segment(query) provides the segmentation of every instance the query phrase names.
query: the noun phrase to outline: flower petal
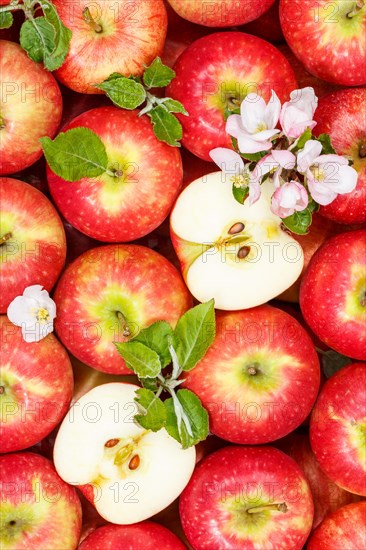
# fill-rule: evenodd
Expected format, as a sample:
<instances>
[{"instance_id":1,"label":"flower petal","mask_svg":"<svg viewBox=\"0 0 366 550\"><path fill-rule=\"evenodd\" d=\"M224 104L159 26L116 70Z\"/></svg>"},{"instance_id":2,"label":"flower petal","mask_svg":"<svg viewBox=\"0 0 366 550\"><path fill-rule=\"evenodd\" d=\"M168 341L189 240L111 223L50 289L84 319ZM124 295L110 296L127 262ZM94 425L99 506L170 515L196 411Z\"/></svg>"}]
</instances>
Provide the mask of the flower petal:
<instances>
[{"instance_id":1,"label":"flower petal","mask_svg":"<svg viewBox=\"0 0 366 550\"><path fill-rule=\"evenodd\" d=\"M325 180L325 184L330 187L331 190L340 194L344 194L352 192L356 187L358 178L358 174L356 170L351 166L337 165L337 170L332 173L328 173Z\"/></svg>"},{"instance_id":2,"label":"flower petal","mask_svg":"<svg viewBox=\"0 0 366 550\"><path fill-rule=\"evenodd\" d=\"M296 108L302 111L307 115L311 120L318 105L318 99L314 92L314 89L311 87L306 87L301 89L295 90L290 93L290 103L296 106Z\"/></svg>"},{"instance_id":3,"label":"flower petal","mask_svg":"<svg viewBox=\"0 0 366 550\"><path fill-rule=\"evenodd\" d=\"M241 156L236 152L232 150L225 148L216 148L211 150L209 154L212 159L219 167L222 171L226 173L230 173L234 175L239 174L244 168L244 162Z\"/></svg>"},{"instance_id":4,"label":"flower petal","mask_svg":"<svg viewBox=\"0 0 366 550\"><path fill-rule=\"evenodd\" d=\"M38 308L38 304L36 300L22 296L18 296L10 303L7 309L7 315L10 321L16 326L20 326L24 323L34 323L35 319L34 313L31 311Z\"/></svg>"},{"instance_id":5,"label":"flower petal","mask_svg":"<svg viewBox=\"0 0 366 550\"><path fill-rule=\"evenodd\" d=\"M325 206L331 203L337 197L337 193L335 192L327 186L323 184L314 178L312 173L309 170L306 175L307 175L307 180L309 191L313 199L320 205Z\"/></svg>"},{"instance_id":6,"label":"flower petal","mask_svg":"<svg viewBox=\"0 0 366 550\"><path fill-rule=\"evenodd\" d=\"M296 163L296 157L291 151L285 150L278 150L274 149L273 151L272 149L272 155L274 159L282 168L289 169L293 169Z\"/></svg>"},{"instance_id":7,"label":"flower petal","mask_svg":"<svg viewBox=\"0 0 366 550\"><path fill-rule=\"evenodd\" d=\"M244 128L243 128L240 115L230 115L227 120L226 123L226 132L231 136L236 138L238 137L240 133L244 132Z\"/></svg>"},{"instance_id":8,"label":"flower petal","mask_svg":"<svg viewBox=\"0 0 366 550\"><path fill-rule=\"evenodd\" d=\"M264 121L266 124L267 128L272 129L270 128L275 128L278 122L281 110L281 103L276 93L271 89L271 97L269 101L266 106L264 116Z\"/></svg>"},{"instance_id":9,"label":"flower petal","mask_svg":"<svg viewBox=\"0 0 366 550\"><path fill-rule=\"evenodd\" d=\"M242 134L238 136L238 147L241 153L246 153L251 154L270 150L272 147L272 142L268 141L260 142L255 141L249 134Z\"/></svg>"},{"instance_id":10,"label":"flower petal","mask_svg":"<svg viewBox=\"0 0 366 550\"><path fill-rule=\"evenodd\" d=\"M43 286L39 285L32 285L27 287L26 287L23 292L23 296L37 299L40 294L43 290ZM43 291L46 292L48 291Z\"/></svg>"},{"instance_id":11,"label":"flower petal","mask_svg":"<svg viewBox=\"0 0 366 550\"><path fill-rule=\"evenodd\" d=\"M348 161L345 157L334 154L324 154L326 155L321 155L315 158L314 160L314 164L318 164L321 165L327 163L331 164L344 165L348 165Z\"/></svg>"},{"instance_id":12,"label":"flower petal","mask_svg":"<svg viewBox=\"0 0 366 550\"><path fill-rule=\"evenodd\" d=\"M249 183L249 204L252 205L259 200L259 199L261 195L261 188L260 184L258 180L251 179Z\"/></svg>"},{"instance_id":13,"label":"flower petal","mask_svg":"<svg viewBox=\"0 0 366 550\"><path fill-rule=\"evenodd\" d=\"M241 116L242 123L244 130L250 134L256 133L259 126L264 123L264 118L266 106L264 99L260 95L253 93L249 93L243 101L240 108Z\"/></svg>"},{"instance_id":14,"label":"flower petal","mask_svg":"<svg viewBox=\"0 0 366 550\"><path fill-rule=\"evenodd\" d=\"M268 140L278 133L280 133L280 130L274 129L270 130L265 130L256 133L251 136L255 141L260 141L262 142Z\"/></svg>"},{"instance_id":15,"label":"flower petal","mask_svg":"<svg viewBox=\"0 0 366 550\"><path fill-rule=\"evenodd\" d=\"M305 144L304 148L300 150L297 154L297 168L300 173L304 173L314 164L314 160L318 157L322 149L322 146L320 142L313 140L308 140Z\"/></svg>"}]
</instances>

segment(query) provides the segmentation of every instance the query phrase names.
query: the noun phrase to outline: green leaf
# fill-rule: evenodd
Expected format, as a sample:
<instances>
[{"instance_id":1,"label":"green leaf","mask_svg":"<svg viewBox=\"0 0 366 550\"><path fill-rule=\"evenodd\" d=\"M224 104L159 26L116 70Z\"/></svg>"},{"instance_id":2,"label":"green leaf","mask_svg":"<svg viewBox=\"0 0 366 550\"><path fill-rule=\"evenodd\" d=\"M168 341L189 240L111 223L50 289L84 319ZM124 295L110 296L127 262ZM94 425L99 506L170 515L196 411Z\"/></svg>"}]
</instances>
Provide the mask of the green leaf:
<instances>
[{"instance_id":1,"label":"green leaf","mask_svg":"<svg viewBox=\"0 0 366 550\"><path fill-rule=\"evenodd\" d=\"M182 103L176 100L170 99L172 98L166 98L163 103L164 107L168 109L169 112L174 113L181 113L187 116L188 116L188 113Z\"/></svg>"},{"instance_id":2,"label":"green leaf","mask_svg":"<svg viewBox=\"0 0 366 550\"><path fill-rule=\"evenodd\" d=\"M249 193L249 188L247 187L236 187L233 183L232 190L233 195L237 202L241 204L243 204Z\"/></svg>"},{"instance_id":3,"label":"green leaf","mask_svg":"<svg viewBox=\"0 0 366 550\"><path fill-rule=\"evenodd\" d=\"M143 388L136 390L137 397L134 399L137 402L140 414L135 415L134 419L136 420L141 427L151 430L155 432L161 429L165 426L167 417L166 409L160 398L155 395L152 391Z\"/></svg>"},{"instance_id":4,"label":"green leaf","mask_svg":"<svg viewBox=\"0 0 366 550\"><path fill-rule=\"evenodd\" d=\"M157 139L172 146L180 147L179 139L180 141L183 135L182 127L179 121L173 114L168 112L163 106L159 105L150 110L148 114L152 121L154 133Z\"/></svg>"},{"instance_id":5,"label":"green leaf","mask_svg":"<svg viewBox=\"0 0 366 550\"><path fill-rule=\"evenodd\" d=\"M319 204L316 202L311 198L309 201L307 208L311 213L317 212L319 209Z\"/></svg>"},{"instance_id":6,"label":"green leaf","mask_svg":"<svg viewBox=\"0 0 366 550\"><path fill-rule=\"evenodd\" d=\"M44 62L45 57L51 53L54 47L55 33L53 26L43 17L39 17L24 22L20 31L20 44L27 53L30 58L37 63Z\"/></svg>"},{"instance_id":7,"label":"green leaf","mask_svg":"<svg viewBox=\"0 0 366 550\"><path fill-rule=\"evenodd\" d=\"M325 351L321 350L321 362L324 374L328 379L336 372L345 366L353 362L353 360L333 350Z\"/></svg>"},{"instance_id":8,"label":"green leaf","mask_svg":"<svg viewBox=\"0 0 366 550\"><path fill-rule=\"evenodd\" d=\"M164 65L158 56L145 71L143 75L143 81L146 87L150 88L157 87L164 87L168 85L176 75L176 74L171 68Z\"/></svg>"},{"instance_id":9,"label":"green leaf","mask_svg":"<svg viewBox=\"0 0 366 550\"><path fill-rule=\"evenodd\" d=\"M201 304L187 311L179 320L175 329L174 334L175 348L179 363L181 367L184 371L190 371L205 354L215 338L215 320L214 301L213 299L208 302Z\"/></svg>"},{"instance_id":10,"label":"green leaf","mask_svg":"<svg viewBox=\"0 0 366 550\"><path fill-rule=\"evenodd\" d=\"M330 134L323 133L318 136L317 141L319 141L322 145L322 154L337 154L333 147L331 143L331 139L329 135Z\"/></svg>"},{"instance_id":11,"label":"green leaf","mask_svg":"<svg viewBox=\"0 0 366 550\"><path fill-rule=\"evenodd\" d=\"M96 86L96 88L103 90L116 106L129 110L133 110L142 104L146 98L146 93L144 88L141 84L118 73L114 73L104 81Z\"/></svg>"},{"instance_id":12,"label":"green leaf","mask_svg":"<svg viewBox=\"0 0 366 550\"><path fill-rule=\"evenodd\" d=\"M13 15L9 12L1 12L0 15L0 29L7 29L11 27L13 23Z\"/></svg>"},{"instance_id":13,"label":"green leaf","mask_svg":"<svg viewBox=\"0 0 366 550\"><path fill-rule=\"evenodd\" d=\"M80 127L69 130L65 133L61 133L52 141L50 138L46 137L40 139L45 156L48 163L53 172L63 179L70 182L78 181L84 177L92 178L103 174L107 169L108 159L104 145L99 136L89 129Z\"/></svg>"},{"instance_id":14,"label":"green leaf","mask_svg":"<svg viewBox=\"0 0 366 550\"><path fill-rule=\"evenodd\" d=\"M312 221L312 215L310 210L307 208L300 212L295 212L293 215L283 219L282 221L287 228L292 232L296 234L303 235L307 234L309 230L309 226L311 225Z\"/></svg>"},{"instance_id":15,"label":"green leaf","mask_svg":"<svg viewBox=\"0 0 366 550\"><path fill-rule=\"evenodd\" d=\"M141 343L133 340L125 343L119 343L115 342L115 344L119 353L123 358L128 368L132 370L139 378L155 378L161 372L161 365L159 355L153 350Z\"/></svg>"},{"instance_id":16,"label":"green leaf","mask_svg":"<svg viewBox=\"0 0 366 550\"><path fill-rule=\"evenodd\" d=\"M310 128L306 128L306 129L303 133L298 139L296 146L293 150L294 151L296 151L304 148L306 142L312 139L312 132Z\"/></svg>"},{"instance_id":17,"label":"green leaf","mask_svg":"<svg viewBox=\"0 0 366 550\"><path fill-rule=\"evenodd\" d=\"M50 53L46 52L44 59L45 68L51 71L58 69L63 63L68 53L72 34L71 30L66 27L61 20L53 3L48 0L42 0L41 5L45 18L54 29L55 35L53 47Z\"/></svg>"},{"instance_id":18,"label":"green leaf","mask_svg":"<svg viewBox=\"0 0 366 550\"><path fill-rule=\"evenodd\" d=\"M160 359L161 364L161 368L166 367L171 361L169 350L168 336L173 336L173 330L167 322L163 321L159 321L154 323L147 328L140 331L136 337L131 341L136 342L140 342L157 353Z\"/></svg>"},{"instance_id":19,"label":"green leaf","mask_svg":"<svg viewBox=\"0 0 366 550\"><path fill-rule=\"evenodd\" d=\"M165 429L172 437L182 444L183 450L207 438L209 431L209 426L208 413L204 408L199 398L192 392L186 389L182 389L177 392L176 396L168 399L164 402L167 416Z\"/></svg>"},{"instance_id":20,"label":"green leaf","mask_svg":"<svg viewBox=\"0 0 366 550\"><path fill-rule=\"evenodd\" d=\"M158 389L158 383L156 379L150 378L141 378L139 379L143 387L147 389L153 391L151 392L156 392Z\"/></svg>"},{"instance_id":21,"label":"green leaf","mask_svg":"<svg viewBox=\"0 0 366 550\"><path fill-rule=\"evenodd\" d=\"M247 153L241 153L241 156L245 159L251 162L257 162L266 155L268 154L268 151L264 151L260 152L251 154Z\"/></svg>"}]
</instances>

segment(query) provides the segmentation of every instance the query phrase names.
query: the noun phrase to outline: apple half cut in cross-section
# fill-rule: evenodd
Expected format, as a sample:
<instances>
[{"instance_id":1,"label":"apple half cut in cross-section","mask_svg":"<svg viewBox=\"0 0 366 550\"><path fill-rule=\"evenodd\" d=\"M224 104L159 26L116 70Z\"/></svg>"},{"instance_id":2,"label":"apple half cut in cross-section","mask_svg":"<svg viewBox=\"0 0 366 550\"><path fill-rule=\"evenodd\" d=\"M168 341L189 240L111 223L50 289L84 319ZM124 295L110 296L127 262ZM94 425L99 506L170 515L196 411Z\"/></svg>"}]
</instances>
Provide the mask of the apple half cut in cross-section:
<instances>
[{"instance_id":1,"label":"apple half cut in cross-section","mask_svg":"<svg viewBox=\"0 0 366 550\"><path fill-rule=\"evenodd\" d=\"M68 483L78 486L95 507L98 513L108 521L117 524L132 524L149 518L165 508L178 497L188 483L194 469L196 453L194 447L183 450L180 444L168 434L164 428L156 432L143 429L133 419L139 408L134 400L138 386L125 383L109 383L95 388L88 392L75 403L62 423L56 439L54 450L54 461L56 469L61 478Z\"/></svg>"},{"instance_id":2,"label":"apple half cut in cross-section","mask_svg":"<svg viewBox=\"0 0 366 550\"><path fill-rule=\"evenodd\" d=\"M171 231L172 241L180 262L184 278L189 289L195 298L202 302L215 298L215 307L224 310L246 309L260 305L277 296L291 286L301 274L304 260L301 246L283 228L282 219L272 213L270 207L274 186L269 179L262 184L262 193L260 199L251 206L247 199L243 205L236 201L233 195L230 177L222 172L215 172L193 181L179 196L171 215Z\"/></svg>"}]
</instances>

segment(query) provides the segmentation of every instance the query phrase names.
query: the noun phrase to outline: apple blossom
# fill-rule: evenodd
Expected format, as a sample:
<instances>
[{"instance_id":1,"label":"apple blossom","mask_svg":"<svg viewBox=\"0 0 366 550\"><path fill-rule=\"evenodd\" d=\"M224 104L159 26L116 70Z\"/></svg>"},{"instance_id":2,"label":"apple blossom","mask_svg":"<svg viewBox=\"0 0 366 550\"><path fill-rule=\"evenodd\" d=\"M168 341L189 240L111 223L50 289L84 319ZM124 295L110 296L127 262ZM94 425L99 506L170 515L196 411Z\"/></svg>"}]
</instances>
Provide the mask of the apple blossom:
<instances>
[{"instance_id":1,"label":"apple blossom","mask_svg":"<svg viewBox=\"0 0 366 550\"><path fill-rule=\"evenodd\" d=\"M358 175L356 170L352 167L348 165L348 160L344 157L333 154L329 154L321 155L322 145L320 142L313 140L308 140L303 149L298 152L297 159L297 168L299 172L305 175L308 187L311 195L315 201L324 206L330 204L338 195L352 192L356 187Z\"/></svg>"},{"instance_id":2,"label":"apple blossom","mask_svg":"<svg viewBox=\"0 0 366 550\"><path fill-rule=\"evenodd\" d=\"M240 111L240 115L233 115L229 116L226 124L226 129L227 133L238 140L238 147L240 152L250 154L268 150L272 147L271 139L280 132L276 127L279 118L281 107L280 101L273 89L271 97L267 105L262 97L254 93L248 94L241 104Z\"/></svg>"},{"instance_id":3,"label":"apple blossom","mask_svg":"<svg viewBox=\"0 0 366 550\"><path fill-rule=\"evenodd\" d=\"M279 178L283 169L292 170L295 166L296 162L296 158L294 154L290 151L286 150L272 150L271 153L259 160L253 172L254 179L261 179L265 175L269 173L274 171L273 180L277 188L280 184Z\"/></svg>"},{"instance_id":4,"label":"apple blossom","mask_svg":"<svg viewBox=\"0 0 366 550\"><path fill-rule=\"evenodd\" d=\"M298 182L291 180L280 185L275 191L272 197L272 203L271 208L272 212L282 218L290 217L296 211L303 211L308 205L308 194L304 186Z\"/></svg>"},{"instance_id":5,"label":"apple blossom","mask_svg":"<svg viewBox=\"0 0 366 550\"><path fill-rule=\"evenodd\" d=\"M53 321L56 316L56 303L49 297L49 293L40 285L33 285L25 288L22 296L16 297L9 305L7 311L7 315L10 321L17 326L21 326L23 339L28 343L37 342L44 338L53 331Z\"/></svg>"},{"instance_id":6,"label":"apple blossom","mask_svg":"<svg viewBox=\"0 0 366 550\"><path fill-rule=\"evenodd\" d=\"M285 135L290 138L299 138L304 131L308 128L312 129L317 123L312 118L317 107L318 99L312 87L307 87L302 89L292 91L290 94L290 101L283 104L279 118L282 129Z\"/></svg>"}]
</instances>

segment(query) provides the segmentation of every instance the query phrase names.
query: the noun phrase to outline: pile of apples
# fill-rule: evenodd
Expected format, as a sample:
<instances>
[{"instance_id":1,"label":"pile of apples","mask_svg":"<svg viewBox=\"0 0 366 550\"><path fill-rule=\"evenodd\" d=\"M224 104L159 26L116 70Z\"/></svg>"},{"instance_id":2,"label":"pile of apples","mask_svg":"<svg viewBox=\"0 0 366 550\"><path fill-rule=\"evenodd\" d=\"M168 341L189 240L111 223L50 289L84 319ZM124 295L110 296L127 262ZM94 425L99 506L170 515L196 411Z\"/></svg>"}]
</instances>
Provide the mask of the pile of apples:
<instances>
[{"instance_id":1,"label":"pile of apples","mask_svg":"<svg viewBox=\"0 0 366 550\"><path fill-rule=\"evenodd\" d=\"M0 478L1 508L0 547L5 550L123 550L248 550L306 549L359 550L366 548L366 6L363 0L103 0L53 1L60 17L72 33L69 51L62 66L51 74L21 48L23 13L15 9L13 26L0 31L1 106L0 111L0 344ZM208 155L213 148L231 146L223 115L253 91L268 101L273 89L283 103L291 91L311 86L319 98L314 134L329 133L336 153L348 157L359 174L356 189L315 212L308 235L291 235L270 210L265 184L260 202L253 206L237 204ZM126 342L156 321L167 321L173 328L188 309L215 296L217 336L205 356L184 378L183 386L196 394L208 412L210 433L206 440L185 450L164 428L154 432L135 424L135 391L140 383L116 349L115 342ZM148 116L116 107L96 85L115 73L138 77L157 56L176 73L165 94L183 104L188 114L176 113L183 130L182 147L173 147L157 139ZM72 182L62 179L47 165L39 139L80 127L92 129L104 144L109 164L106 173ZM55 331L37 342L25 341L21 328L11 323L6 315L9 304L33 284L47 289L56 304ZM244 227L260 253L255 261L248 262L246 246L235 248Z\"/></svg>"}]
</instances>

